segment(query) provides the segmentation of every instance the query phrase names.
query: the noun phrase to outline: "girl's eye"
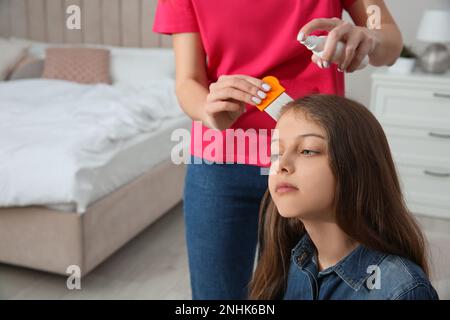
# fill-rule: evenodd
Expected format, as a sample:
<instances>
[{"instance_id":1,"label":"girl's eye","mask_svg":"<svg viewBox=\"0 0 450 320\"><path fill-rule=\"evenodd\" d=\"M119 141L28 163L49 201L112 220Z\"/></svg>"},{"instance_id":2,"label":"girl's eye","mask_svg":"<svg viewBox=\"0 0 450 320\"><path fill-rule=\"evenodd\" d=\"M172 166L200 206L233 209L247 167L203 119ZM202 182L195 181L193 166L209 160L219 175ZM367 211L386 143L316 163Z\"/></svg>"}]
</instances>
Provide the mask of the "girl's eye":
<instances>
[{"instance_id":1,"label":"girl's eye","mask_svg":"<svg viewBox=\"0 0 450 320\"><path fill-rule=\"evenodd\" d=\"M300 152L302 155L311 156L318 153L318 152L311 150L305 149Z\"/></svg>"}]
</instances>

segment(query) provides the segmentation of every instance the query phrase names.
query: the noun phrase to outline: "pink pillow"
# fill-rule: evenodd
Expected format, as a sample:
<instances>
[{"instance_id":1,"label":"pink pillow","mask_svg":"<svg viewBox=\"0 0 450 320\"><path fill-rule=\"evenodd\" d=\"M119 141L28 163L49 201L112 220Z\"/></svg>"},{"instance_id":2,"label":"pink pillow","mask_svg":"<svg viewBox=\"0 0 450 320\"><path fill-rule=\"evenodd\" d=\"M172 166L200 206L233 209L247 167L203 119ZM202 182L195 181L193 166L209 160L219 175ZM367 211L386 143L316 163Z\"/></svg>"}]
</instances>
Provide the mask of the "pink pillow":
<instances>
[{"instance_id":1,"label":"pink pillow","mask_svg":"<svg viewBox=\"0 0 450 320\"><path fill-rule=\"evenodd\" d=\"M46 55L43 78L66 80L86 84L104 83L111 84L110 67L110 53L108 49L90 48L48 48L46 51Z\"/></svg>"}]
</instances>

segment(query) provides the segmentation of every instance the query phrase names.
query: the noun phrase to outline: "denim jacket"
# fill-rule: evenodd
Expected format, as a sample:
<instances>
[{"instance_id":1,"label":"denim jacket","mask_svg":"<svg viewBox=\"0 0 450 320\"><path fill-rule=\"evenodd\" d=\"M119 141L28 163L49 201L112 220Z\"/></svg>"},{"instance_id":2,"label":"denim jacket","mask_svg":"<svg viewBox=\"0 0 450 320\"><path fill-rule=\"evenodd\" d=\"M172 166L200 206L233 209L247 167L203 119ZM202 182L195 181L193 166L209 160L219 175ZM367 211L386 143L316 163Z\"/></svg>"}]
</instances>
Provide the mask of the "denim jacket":
<instances>
[{"instance_id":1,"label":"denim jacket","mask_svg":"<svg viewBox=\"0 0 450 320\"><path fill-rule=\"evenodd\" d=\"M395 300L438 299L438 295L421 268L407 259L398 256L380 253L360 245L338 263L319 272L315 246L306 233L292 251L286 291L283 298L287 300L296 299L312 300L317 299L354 299L359 300L372 299Z\"/></svg>"}]
</instances>

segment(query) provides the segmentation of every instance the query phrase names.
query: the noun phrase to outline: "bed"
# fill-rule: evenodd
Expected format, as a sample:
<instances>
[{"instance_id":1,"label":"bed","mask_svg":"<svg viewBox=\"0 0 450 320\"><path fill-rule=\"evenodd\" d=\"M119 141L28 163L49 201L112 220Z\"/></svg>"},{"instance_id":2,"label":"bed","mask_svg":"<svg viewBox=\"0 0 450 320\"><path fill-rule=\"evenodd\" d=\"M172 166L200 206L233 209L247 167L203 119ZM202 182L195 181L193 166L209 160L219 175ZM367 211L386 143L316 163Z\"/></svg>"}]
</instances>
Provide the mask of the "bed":
<instances>
[{"instance_id":1,"label":"bed","mask_svg":"<svg viewBox=\"0 0 450 320\"><path fill-rule=\"evenodd\" d=\"M78 265L83 276L87 274L123 245L181 201L185 167L171 161L171 151L177 142L170 139L175 129L186 130L190 129L190 119L181 112L174 94L173 72L156 68L150 80L139 74L139 59L131 59L134 66L116 67L114 85L83 85L60 80L38 79L25 79L0 83L0 258L0 262L66 275L68 266ZM61 26L64 1L24 1L0 0L0 10L10 22L0 24L0 35L12 37L18 41L32 40L29 50L39 56L50 43L57 42L61 45L77 43L111 48L117 66L128 54L145 58L154 53L166 61L155 59L154 64L166 65L174 59L169 49L152 50L138 47L155 48L168 47L167 39L150 32L155 1L126 1L131 4L125 8L122 1L101 1L77 2L90 7L88 20L92 23L80 33L69 31L62 37L47 31ZM98 32L97 23L112 28L99 28L105 33L92 38ZM115 38L110 29L123 36ZM126 79L134 79L136 83L128 83ZM36 10L42 13L36 16Z\"/></svg>"}]
</instances>

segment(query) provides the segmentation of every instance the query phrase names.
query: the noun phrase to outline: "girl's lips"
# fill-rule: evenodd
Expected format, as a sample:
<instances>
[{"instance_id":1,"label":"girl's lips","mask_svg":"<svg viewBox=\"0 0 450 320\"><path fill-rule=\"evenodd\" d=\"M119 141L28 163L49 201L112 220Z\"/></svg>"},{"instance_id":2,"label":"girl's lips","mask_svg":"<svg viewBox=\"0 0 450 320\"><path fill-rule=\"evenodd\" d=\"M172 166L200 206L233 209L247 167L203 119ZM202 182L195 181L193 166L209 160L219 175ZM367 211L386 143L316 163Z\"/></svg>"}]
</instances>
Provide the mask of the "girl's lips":
<instances>
[{"instance_id":1,"label":"girl's lips","mask_svg":"<svg viewBox=\"0 0 450 320\"><path fill-rule=\"evenodd\" d=\"M284 183L280 183L282 184L277 185L276 190L277 193L285 193L295 191L299 190L298 189L298 188L290 184Z\"/></svg>"}]
</instances>

